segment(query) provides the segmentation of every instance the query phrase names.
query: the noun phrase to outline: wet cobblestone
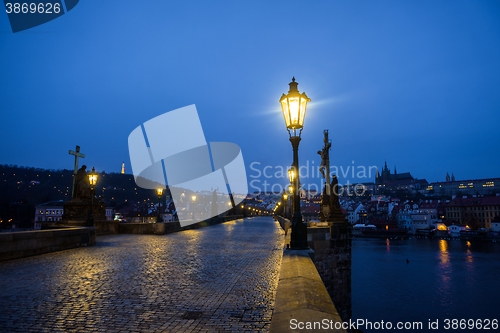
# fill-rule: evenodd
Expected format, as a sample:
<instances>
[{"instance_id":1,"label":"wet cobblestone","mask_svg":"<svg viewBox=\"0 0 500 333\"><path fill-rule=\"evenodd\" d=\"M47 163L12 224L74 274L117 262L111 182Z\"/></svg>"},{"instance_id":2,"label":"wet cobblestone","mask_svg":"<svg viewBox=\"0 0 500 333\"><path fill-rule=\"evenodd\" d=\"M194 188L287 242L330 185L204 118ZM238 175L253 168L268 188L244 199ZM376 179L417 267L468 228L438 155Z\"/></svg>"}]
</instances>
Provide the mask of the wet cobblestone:
<instances>
[{"instance_id":1,"label":"wet cobblestone","mask_svg":"<svg viewBox=\"0 0 500 333\"><path fill-rule=\"evenodd\" d=\"M149 235L114 235L98 237L96 246L62 251L0 263L0 332L6 332L259 332L266 332L269 328L279 275L283 244L283 234L278 224L268 217L257 217L163 236Z\"/></svg>"}]
</instances>

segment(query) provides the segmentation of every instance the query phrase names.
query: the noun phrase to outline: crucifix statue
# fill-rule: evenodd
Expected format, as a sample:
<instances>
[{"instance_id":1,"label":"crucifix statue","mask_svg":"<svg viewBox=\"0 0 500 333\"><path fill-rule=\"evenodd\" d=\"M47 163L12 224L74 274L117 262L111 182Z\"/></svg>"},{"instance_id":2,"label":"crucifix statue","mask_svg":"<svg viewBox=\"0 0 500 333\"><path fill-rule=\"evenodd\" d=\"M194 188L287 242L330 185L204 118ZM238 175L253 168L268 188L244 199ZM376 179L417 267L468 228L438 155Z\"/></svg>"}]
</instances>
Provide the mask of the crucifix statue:
<instances>
[{"instance_id":1,"label":"crucifix statue","mask_svg":"<svg viewBox=\"0 0 500 333\"><path fill-rule=\"evenodd\" d=\"M322 175L325 179L325 186L322 195L319 216L321 222L328 222L341 221L344 219L340 208L338 194L339 190L338 180L336 174L330 179L330 168L329 151L331 147L331 143L328 137L328 130L324 130L324 146L322 150L318 151L318 153L321 157L321 164L319 169Z\"/></svg>"},{"instance_id":2,"label":"crucifix statue","mask_svg":"<svg viewBox=\"0 0 500 333\"><path fill-rule=\"evenodd\" d=\"M80 153L80 146L77 145L75 151L71 150L69 150L69 154L73 155L75 156L74 169L73 179L72 192L72 199L76 198L75 197L75 188L76 176L78 172L78 159L80 158L84 158L85 156L84 154Z\"/></svg>"},{"instance_id":3,"label":"crucifix statue","mask_svg":"<svg viewBox=\"0 0 500 333\"><path fill-rule=\"evenodd\" d=\"M323 149L317 152L321 157L321 164L319 168L320 171L325 180L327 190L327 194L330 195L330 170L329 151L331 147L331 143L328 138L328 130L324 130L324 145Z\"/></svg>"}]
</instances>

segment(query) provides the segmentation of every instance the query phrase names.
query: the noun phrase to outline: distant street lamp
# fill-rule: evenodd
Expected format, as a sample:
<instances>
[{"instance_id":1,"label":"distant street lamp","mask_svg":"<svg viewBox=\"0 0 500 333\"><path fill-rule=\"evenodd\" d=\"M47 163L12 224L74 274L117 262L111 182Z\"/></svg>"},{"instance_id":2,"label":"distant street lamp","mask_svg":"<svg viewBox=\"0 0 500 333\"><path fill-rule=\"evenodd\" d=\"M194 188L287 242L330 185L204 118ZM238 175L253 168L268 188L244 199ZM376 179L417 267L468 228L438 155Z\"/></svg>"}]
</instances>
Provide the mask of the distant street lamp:
<instances>
[{"instance_id":1,"label":"distant street lamp","mask_svg":"<svg viewBox=\"0 0 500 333\"><path fill-rule=\"evenodd\" d=\"M93 200L95 193L95 186L97 182L98 176L99 175L95 172L95 168L93 167L91 172L88 175L90 188L91 194L90 210L89 214L88 223L87 223L89 227L93 227L94 225L93 210Z\"/></svg>"},{"instance_id":2,"label":"distant street lamp","mask_svg":"<svg viewBox=\"0 0 500 333\"><path fill-rule=\"evenodd\" d=\"M243 201L240 206L241 208L241 213L243 217L246 217L245 202Z\"/></svg>"},{"instance_id":3,"label":"distant street lamp","mask_svg":"<svg viewBox=\"0 0 500 333\"><path fill-rule=\"evenodd\" d=\"M288 195L286 191L284 189L283 191L282 198L284 203L283 214L284 217L288 217Z\"/></svg>"},{"instance_id":4,"label":"distant street lamp","mask_svg":"<svg viewBox=\"0 0 500 333\"><path fill-rule=\"evenodd\" d=\"M197 195L192 195L191 197L193 209L192 207L192 218L194 221L195 217L195 202L197 197L195 196Z\"/></svg>"},{"instance_id":5,"label":"distant street lamp","mask_svg":"<svg viewBox=\"0 0 500 333\"><path fill-rule=\"evenodd\" d=\"M161 198L163 194L163 188L159 188L156 190L158 197L158 210L157 223L162 222L161 213Z\"/></svg>"},{"instance_id":6,"label":"distant street lamp","mask_svg":"<svg viewBox=\"0 0 500 333\"><path fill-rule=\"evenodd\" d=\"M307 226L303 223L300 208L300 199L298 192L300 181L298 171L298 147L301 140L301 134L303 127L307 107L307 103L312 100L303 92L302 95L297 89L298 84L293 77L292 82L288 83L290 88L287 94L283 94L279 101L281 105L283 114L293 150L293 191L293 203L292 232L290 246L293 249L304 249L308 248L307 239Z\"/></svg>"}]
</instances>

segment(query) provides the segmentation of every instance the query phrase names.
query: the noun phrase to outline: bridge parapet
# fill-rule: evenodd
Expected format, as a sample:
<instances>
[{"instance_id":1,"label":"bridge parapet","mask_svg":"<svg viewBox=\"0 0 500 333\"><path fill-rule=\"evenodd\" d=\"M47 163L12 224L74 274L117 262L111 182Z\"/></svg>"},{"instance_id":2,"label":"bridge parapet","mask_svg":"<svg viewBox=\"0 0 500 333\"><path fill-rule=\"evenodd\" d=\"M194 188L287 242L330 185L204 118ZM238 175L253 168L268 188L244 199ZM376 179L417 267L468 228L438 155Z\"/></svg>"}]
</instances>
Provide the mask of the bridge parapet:
<instances>
[{"instance_id":1,"label":"bridge parapet","mask_svg":"<svg viewBox=\"0 0 500 333\"><path fill-rule=\"evenodd\" d=\"M77 227L70 227L61 229L28 231L18 232L10 232L0 233L0 261L20 258L35 255L56 251L64 250L78 247L91 245L95 244L95 228Z\"/></svg>"},{"instance_id":2,"label":"bridge parapet","mask_svg":"<svg viewBox=\"0 0 500 333\"><path fill-rule=\"evenodd\" d=\"M327 327L329 332L347 332L341 328L342 321L327 291L311 258L313 250L295 250L285 249L283 255L275 304L270 329L270 333L276 333L293 331L308 332L316 332Z\"/></svg>"}]
</instances>

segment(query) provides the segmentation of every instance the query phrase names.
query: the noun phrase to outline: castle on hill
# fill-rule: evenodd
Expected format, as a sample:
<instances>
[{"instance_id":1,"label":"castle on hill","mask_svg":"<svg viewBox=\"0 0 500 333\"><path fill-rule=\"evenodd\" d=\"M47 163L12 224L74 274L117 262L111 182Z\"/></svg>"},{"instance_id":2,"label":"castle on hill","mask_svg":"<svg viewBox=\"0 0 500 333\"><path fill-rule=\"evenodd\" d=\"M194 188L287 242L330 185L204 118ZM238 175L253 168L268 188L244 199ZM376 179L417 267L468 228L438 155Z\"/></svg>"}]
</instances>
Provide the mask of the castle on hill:
<instances>
[{"instance_id":1,"label":"castle on hill","mask_svg":"<svg viewBox=\"0 0 500 333\"><path fill-rule=\"evenodd\" d=\"M375 187L378 192L385 190L393 191L403 189L418 191L426 189L428 182L424 179L417 179L412 176L409 172L398 173L396 167L394 167L394 173L392 173L387 166L387 162L385 162L384 166L381 173L377 170L375 181Z\"/></svg>"}]
</instances>

